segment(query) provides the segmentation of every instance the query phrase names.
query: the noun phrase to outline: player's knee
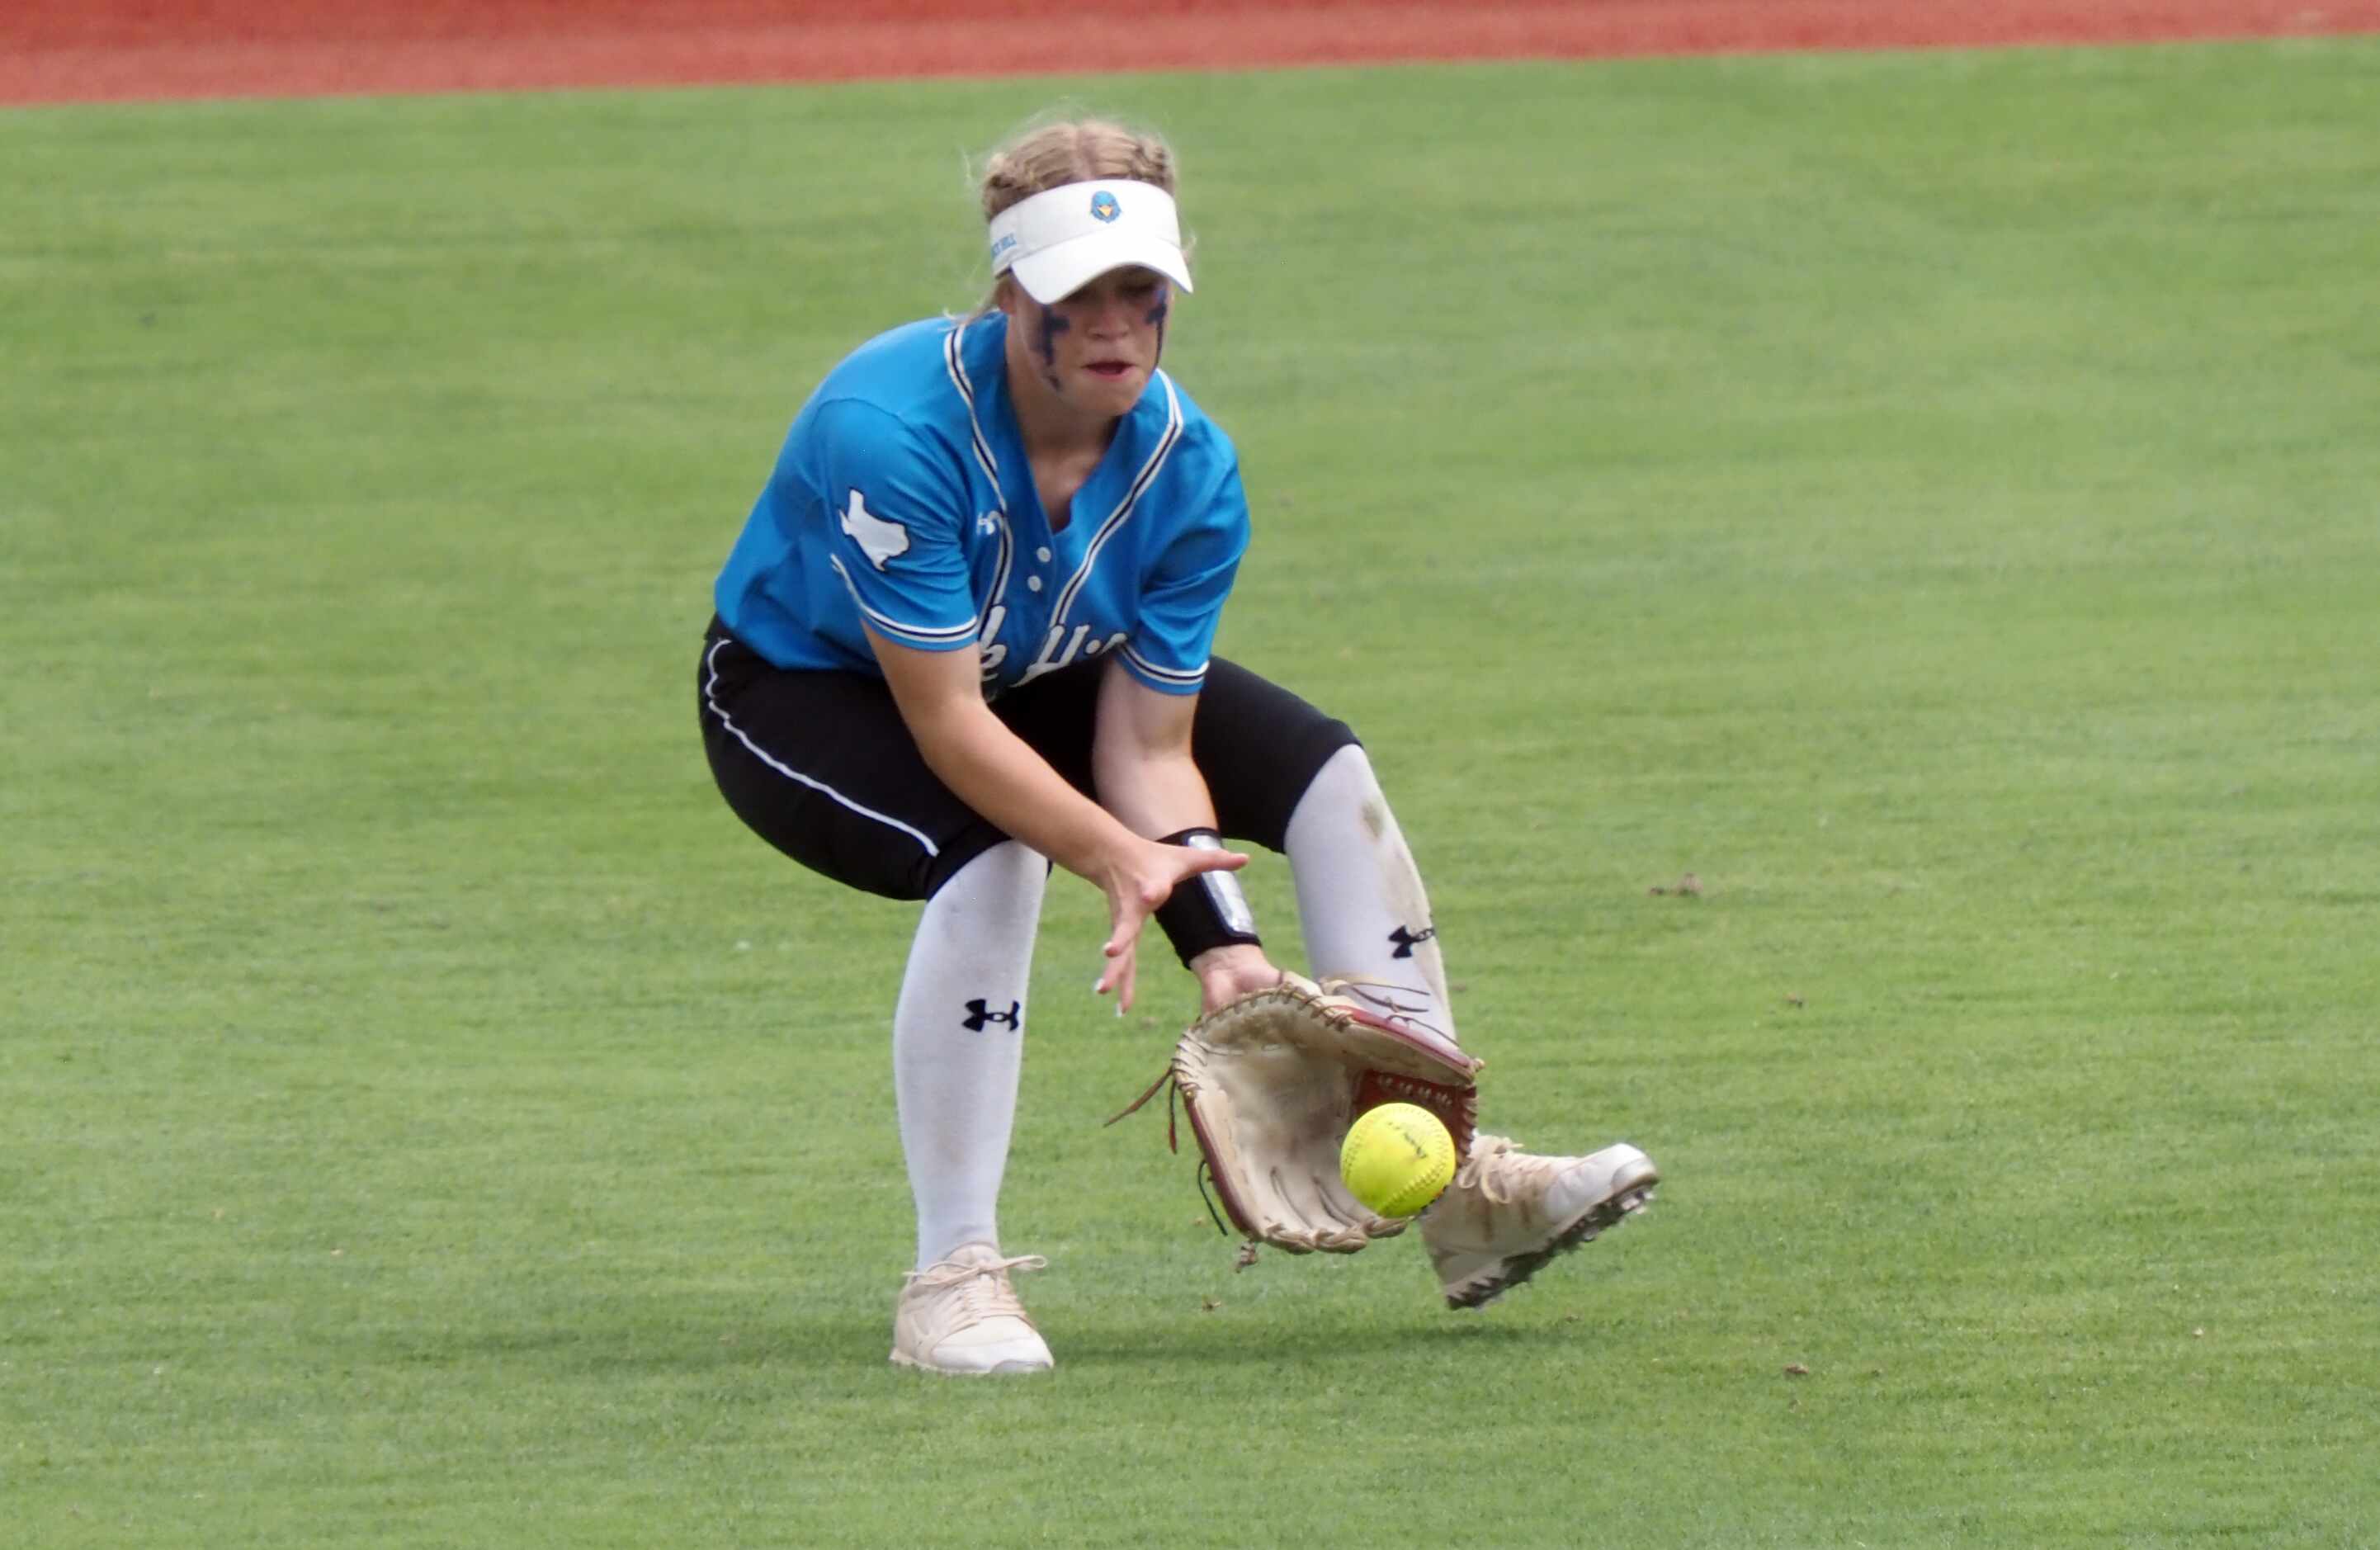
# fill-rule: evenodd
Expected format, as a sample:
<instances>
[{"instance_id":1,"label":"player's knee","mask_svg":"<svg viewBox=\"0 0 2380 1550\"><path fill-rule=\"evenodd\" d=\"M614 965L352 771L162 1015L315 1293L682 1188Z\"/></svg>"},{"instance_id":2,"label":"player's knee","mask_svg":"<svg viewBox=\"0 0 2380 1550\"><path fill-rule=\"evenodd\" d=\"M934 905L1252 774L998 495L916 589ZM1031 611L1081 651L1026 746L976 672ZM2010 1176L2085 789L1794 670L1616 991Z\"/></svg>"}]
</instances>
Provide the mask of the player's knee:
<instances>
[{"instance_id":1,"label":"player's knee","mask_svg":"<svg viewBox=\"0 0 2380 1550\"><path fill-rule=\"evenodd\" d=\"M1353 729L1288 690L1235 664L1219 658L1210 664L1208 686L1201 698L1194 737L1195 752L1217 806L1220 828L1230 837L1281 850L1291 813L1324 767L1342 750L1361 747Z\"/></svg>"},{"instance_id":2,"label":"player's knee","mask_svg":"<svg viewBox=\"0 0 2380 1550\"><path fill-rule=\"evenodd\" d=\"M1356 807L1374 802L1385 812L1385 800L1374 769L1362 744L1351 740L1331 751L1318 763L1299 797L1299 806L1311 797Z\"/></svg>"},{"instance_id":3,"label":"player's knee","mask_svg":"<svg viewBox=\"0 0 2380 1550\"><path fill-rule=\"evenodd\" d=\"M1002 837L945 870L929 883L926 896L936 900L1037 915L1050 865L1045 858L1018 840Z\"/></svg>"}]
</instances>

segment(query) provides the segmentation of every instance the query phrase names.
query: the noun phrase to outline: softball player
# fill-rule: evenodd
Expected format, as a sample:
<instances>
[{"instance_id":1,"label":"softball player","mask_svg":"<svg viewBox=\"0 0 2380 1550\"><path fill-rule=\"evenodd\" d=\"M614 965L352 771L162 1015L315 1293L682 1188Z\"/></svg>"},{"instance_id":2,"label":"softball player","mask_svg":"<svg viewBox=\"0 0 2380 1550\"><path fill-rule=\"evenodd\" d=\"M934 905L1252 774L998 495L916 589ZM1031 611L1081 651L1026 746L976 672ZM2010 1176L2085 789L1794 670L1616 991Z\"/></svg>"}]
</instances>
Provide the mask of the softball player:
<instances>
[{"instance_id":1,"label":"softball player","mask_svg":"<svg viewBox=\"0 0 2380 1550\"><path fill-rule=\"evenodd\" d=\"M795 860L858 889L925 903L892 1015L898 1120L917 1215L917 1261L896 1301L893 1361L948 1373L1026 1373L1050 1367L1051 1354L1016 1299L1010 1274L1045 1263L1002 1252L994 1214L1014 1117L1037 922L1051 862L1101 887L1111 921L1097 991L1131 1004L1142 924L1154 917L1212 1008L1278 980L1232 872L1246 861L1224 836L1288 856L1309 964L1374 984L1416 1024L1454 1039L1440 958L1419 877L1362 748L1348 726L1208 649L1250 531L1233 446L1160 364L1174 299L1193 288L1177 223L1173 159L1160 140L1083 119L1034 129L990 157L982 188L996 289L977 315L916 322L870 340L832 371L803 409L720 577L698 677L701 725L717 785L744 823ZM1585 1158L1534 1158L1487 1136L1422 1228L1450 1302L1473 1306L1528 1275L1609 1202L1655 1177L1642 1153L1619 1145Z\"/></svg>"}]
</instances>

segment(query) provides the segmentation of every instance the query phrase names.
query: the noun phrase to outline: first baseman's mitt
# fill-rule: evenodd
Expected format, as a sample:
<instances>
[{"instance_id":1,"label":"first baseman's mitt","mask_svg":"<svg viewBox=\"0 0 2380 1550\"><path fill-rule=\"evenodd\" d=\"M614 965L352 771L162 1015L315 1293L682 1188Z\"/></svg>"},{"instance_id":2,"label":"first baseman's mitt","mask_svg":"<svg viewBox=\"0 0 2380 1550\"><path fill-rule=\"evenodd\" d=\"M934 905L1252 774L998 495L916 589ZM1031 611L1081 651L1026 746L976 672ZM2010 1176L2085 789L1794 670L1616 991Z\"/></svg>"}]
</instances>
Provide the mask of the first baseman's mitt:
<instances>
[{"instance_id":1,"label":"first baseman's mitt","mask_svg":"<svg viewBox=\"0 0 2380 1550\"><path fill-rule=\"evenodd\" d=\"M1407 1220L1382 1217L1354 1199L1340 1175L1341 1146L1354 1117L1383 1102L1408 1102L1427 1108L1445 1124L1455 1142L1458 1164L1469 1154L1475 1111L1475 1078L1481 1063L1371 1010L1344 992L1363 987L1334 980L1320 985L1291 974L1279 986L1251 994L1202 1018L1184 1032L1168 1072L1123 1114L1135 1112L1169 1081L1178 1090L1224 1213L1245 1238L1241 1263L1251 1263L1260 1241L1293 1252L1352 1252L1405 1229Z\"/></svg>"}]
</instances>

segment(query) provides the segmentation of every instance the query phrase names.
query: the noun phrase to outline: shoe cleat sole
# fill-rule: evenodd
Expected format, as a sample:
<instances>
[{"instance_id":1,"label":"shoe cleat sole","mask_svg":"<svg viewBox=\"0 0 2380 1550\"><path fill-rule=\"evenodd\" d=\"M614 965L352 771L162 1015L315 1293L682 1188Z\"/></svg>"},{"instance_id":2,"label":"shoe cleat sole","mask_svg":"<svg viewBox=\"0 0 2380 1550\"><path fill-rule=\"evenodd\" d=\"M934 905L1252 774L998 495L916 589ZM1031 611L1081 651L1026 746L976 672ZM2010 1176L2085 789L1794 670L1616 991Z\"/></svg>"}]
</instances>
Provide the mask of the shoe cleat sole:
<instances>
[{"instance_id":1,"label":"shoe cleat sole","mask_svg":"<svg viewBox=\"0 0 2380 1550\"><path fill-rule=\"evenodd\" d=\"M968 1378L992 1376L1019 1376L1052 1371L1054 1363L1006 1359L987 1368L961 1368L946 1367L921 1361L896 1350L890 1357L892 1364L901 1368L948 1378Z\"/></svg>"},{"instance_id":2,"label":"shoe cleat sole","mask_svg":"<svg viewBox=\"0 0 2380 1550\"><path fill-rule=\"evenodd\" d=\"M1591 1209L1539 1250L1506 1260L1500 1274L1456 1291L1444 1293L1448 1307L1456 1311L1484 1308L1505 1292L1528 1281L1537 1271L1563 1252L1572 1251L1650 1204L1656 1193L1658 1179L1612 1196Z\"/></svg>"}]
</instances>

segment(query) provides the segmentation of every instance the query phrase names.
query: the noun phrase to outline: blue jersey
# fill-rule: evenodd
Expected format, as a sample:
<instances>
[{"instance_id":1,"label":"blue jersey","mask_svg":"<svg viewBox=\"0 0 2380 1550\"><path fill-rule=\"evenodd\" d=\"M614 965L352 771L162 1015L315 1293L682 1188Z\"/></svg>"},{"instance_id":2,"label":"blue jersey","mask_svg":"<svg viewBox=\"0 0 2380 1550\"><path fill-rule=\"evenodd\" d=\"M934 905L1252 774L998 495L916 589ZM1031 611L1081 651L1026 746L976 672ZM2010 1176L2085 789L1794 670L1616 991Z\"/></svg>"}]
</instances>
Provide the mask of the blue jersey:
<instances>
[{"instance_id":1,"label":"blue jersey","mask_svg":"<svg viewBox=\"0 0 2380 1550\"><path fill-rule=\"evenodd\" d=\"M1232 443L1160 370L1071 503L1071 521L1054 534L1041 506L1006 386L1004 316L996 312L967 320L929 319L876 337L835 367L801 410L715 587L716 608L728 631L778 667L880 672L861 624L900 645L929 651L978 650L987 696L1075 663L1115 653L1136 681L1163 693L1191 694L1201 687L1219 615L1249 538L1249 519Z\"/></svg>"}]
</instances>

